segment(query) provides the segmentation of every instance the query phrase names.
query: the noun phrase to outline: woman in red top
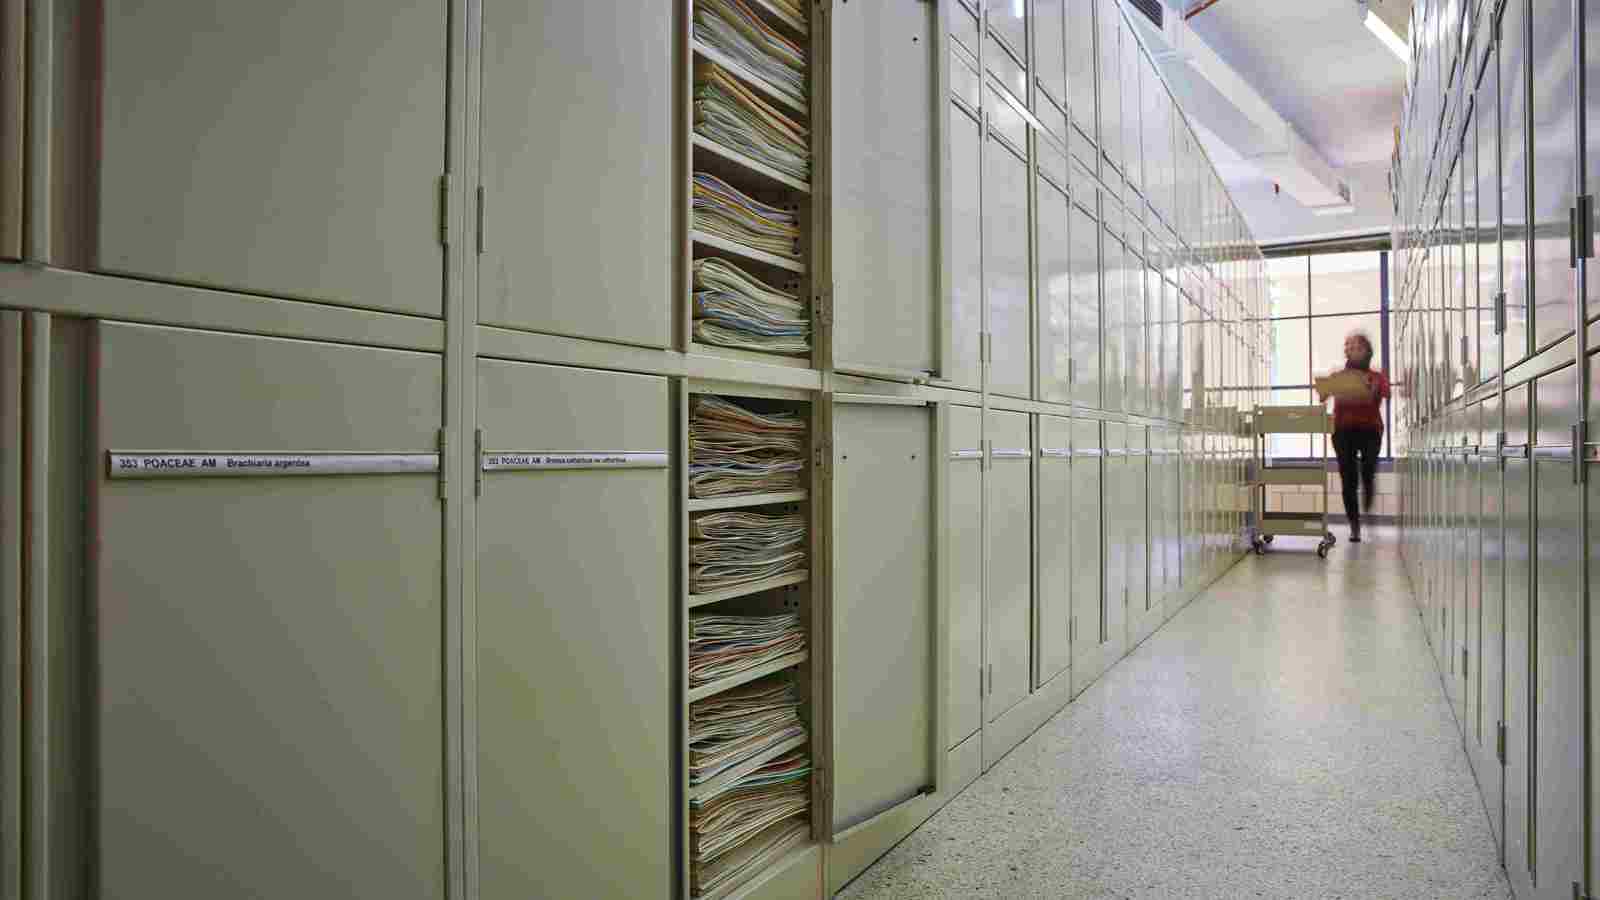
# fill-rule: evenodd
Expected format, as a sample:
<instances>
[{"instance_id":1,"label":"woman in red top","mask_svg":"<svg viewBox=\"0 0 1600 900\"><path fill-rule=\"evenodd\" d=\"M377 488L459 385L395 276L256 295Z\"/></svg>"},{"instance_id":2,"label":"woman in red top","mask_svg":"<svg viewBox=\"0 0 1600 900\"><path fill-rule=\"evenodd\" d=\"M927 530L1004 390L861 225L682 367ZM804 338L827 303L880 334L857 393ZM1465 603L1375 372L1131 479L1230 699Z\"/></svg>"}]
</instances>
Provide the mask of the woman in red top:
<instances>
[{"instance_id":1,"label":"woman in red top","mask_svg":"<svg viewBox=\"0 0 1600 900\"><path fill-rule=\"evenodd\" d=\"M1390 396L1390 385L1383 373L1372 368L1373 346L1366 334L1352 332L1344 341L1347 371L1354 370L1363 375L1369 394L1361 397L1335 396L1333 444L1338 460L1345 512L1350 525L1350 542L1361 542L1360 506L1357 501L1357 480L1363 490L1363 506L1370 510L1374 495L1377 459L1382 447L1383 428L1382 402Z\"/></svg>"}]
</instances>

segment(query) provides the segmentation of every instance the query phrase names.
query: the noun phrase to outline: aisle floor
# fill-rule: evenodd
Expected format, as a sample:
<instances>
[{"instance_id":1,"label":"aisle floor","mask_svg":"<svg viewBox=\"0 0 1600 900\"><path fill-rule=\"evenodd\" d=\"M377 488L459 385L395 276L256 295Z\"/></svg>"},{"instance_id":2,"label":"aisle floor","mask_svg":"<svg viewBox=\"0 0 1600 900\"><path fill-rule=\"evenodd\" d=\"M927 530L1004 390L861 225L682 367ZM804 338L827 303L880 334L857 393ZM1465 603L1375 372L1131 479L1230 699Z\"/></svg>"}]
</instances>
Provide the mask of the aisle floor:
<instances>
[{"instance_id":1,"label":"aisle floor","mask_svg":"<svg viewBox=\"0 0 1600 900\"><path fill-rule=\"evenodd\" d=\"M1325 563L1298 541L1238 564L1115 668L843 891L852 900L875 898L1509 898L1486 818L1389 531L1379 531L1361 545L1347 544L1339 527L1340 542Z\"/></svg>"}]
</instances>

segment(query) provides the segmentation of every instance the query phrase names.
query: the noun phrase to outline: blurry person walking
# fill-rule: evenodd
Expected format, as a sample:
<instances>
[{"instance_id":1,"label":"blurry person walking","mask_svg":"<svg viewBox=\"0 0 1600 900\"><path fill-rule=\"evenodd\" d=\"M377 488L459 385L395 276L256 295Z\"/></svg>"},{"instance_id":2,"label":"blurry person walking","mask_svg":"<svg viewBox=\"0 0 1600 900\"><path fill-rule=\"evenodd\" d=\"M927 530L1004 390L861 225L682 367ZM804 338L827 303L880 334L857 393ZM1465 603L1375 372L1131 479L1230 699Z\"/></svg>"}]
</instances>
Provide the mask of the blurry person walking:
<instances>
[{"instance_id":1,"label":"blurry person walking","mask_svg":"<svg viewBox=\"0 0 1600 900\"><path fill-rule=\"evenodd\" d=\"M1346 376L1340 381L1357 384L1356 389L1334 393L1334 430L1332 439L1341 478L1343 503L1350 528L1350 542L1361 542L1361 511L1370 510L1374 497L1377 460L1381 451L1384 426L1382 402L1390 397L1390 385L1384 374L1372 367L1373 346L1369 338L1361 332L1352 332L1344 340L1345 369L1335 375ZM1359 379L1351 379L1347 373L1358 375ZM1361 490L1360 502L1357 496L1358 484Z\"/></svg>"}]
</instances>

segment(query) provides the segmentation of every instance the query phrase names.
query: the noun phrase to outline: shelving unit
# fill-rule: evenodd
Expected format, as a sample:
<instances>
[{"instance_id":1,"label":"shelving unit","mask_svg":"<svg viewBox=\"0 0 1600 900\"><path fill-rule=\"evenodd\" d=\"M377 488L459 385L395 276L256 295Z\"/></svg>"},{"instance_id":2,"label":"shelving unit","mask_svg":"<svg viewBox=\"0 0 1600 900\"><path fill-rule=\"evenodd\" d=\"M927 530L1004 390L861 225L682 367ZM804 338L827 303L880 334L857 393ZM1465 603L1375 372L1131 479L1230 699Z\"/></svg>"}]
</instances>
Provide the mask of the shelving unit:
<instances>
[{"instance_id":1,"label":"shelving unit","mask_svg":"<svg viewBox=\"0 0 1600 900\"><path fill-rule=\"evenodd\" d=\"M816 844L814 811L821 807L817 781L811 778L814 729L812 647L814 605L809 564L817 552L810 489L759 483L776 477L804 487L812 476L812 409L804 394L763 390L764 396L733 396L699 391L691 384L684 389L682 571L681 633L683 637L681 817L686 897L721 898L746 890ZM699 661L724 650L712 641L706 657L698 651L696 621L719 623L738 632L748 622L757 641L792 641L790 625L775 639L769 617L792 617L805 637L803 646L729 675L697 685L691 675ZM700 732L696 722L704 703L736 704L753 685L756 691L781 690L794 699L801 735L788 734L797 724L764 703L750 714L747 733L731 721ZM758 817L769 805L780 818L728 845L697 830L697 814L713 802L749 804L739 814ZM784 560L797 549L804 550L798 568L724 589L693 593L698 559L709 558L722 578L739 578L740 554L748 552L753 569ZM709 779L695 783L696 752L745 754ZM796 779L805 778L804 840L793 833L802 816L793 812ZM771 784L767 766L781 760L805 770ZM727 541L704 557L696 556L696 545ZM728 494L721 491L747 480L751 490ZM699 847L709 841L715 850L703 858ZM720 799L740 790L746 792L732 800ZM777 739L764 747L765 734ZM702 890L708 876L714 886ZM701 525L709 516L716 526Z\"/></svg>"},{"instance_id":2,"label":"shelving unit","mask_svg":"<svg viewBox=\"0 0 1600 900\"><path fill-rule=\"evenodd\" d=\"M811 74L815 57L808 21L795 18L790 9L808 10L808 4L786 4L757 0L687 0L687 26L682 45L685 60L681 86L683 114L680 154L686 191L682 286L685 351L787 365L814 365L817 358L816 318L812 307L813 185L821 152L817 124L812 117ZM694 205L696 175L713 175L750 202L731 204L744 209L766 204L796 218L795 253L777 253L702 228ZM694 262L706 258L722 258L768 289L787 296L782 305L736 291L731 298L697 284ZM707 130L735 128L759 148L762 136L794 135L791 124L806 143L807 178L793 172L792 156L782 156L787 172L742 141L736 147ZM716 86L706 89L723 99L715 128L707 125L699 89L704 78L721 85L724 77L749 90L749 95L730 104ZM778 65L791 69L794 50L802 51L803 97L798 101L759 70ZM699 26L701 21L724 15L739 16L748 27L739 30L739 44ZM714 317L719 327L707 336L696 324ZM791 345L776 346L778 328ZM762 54L769 62L753 61L750 54ZM804 350L793 345L803 336Z\"/></svg>"}]
</instances>

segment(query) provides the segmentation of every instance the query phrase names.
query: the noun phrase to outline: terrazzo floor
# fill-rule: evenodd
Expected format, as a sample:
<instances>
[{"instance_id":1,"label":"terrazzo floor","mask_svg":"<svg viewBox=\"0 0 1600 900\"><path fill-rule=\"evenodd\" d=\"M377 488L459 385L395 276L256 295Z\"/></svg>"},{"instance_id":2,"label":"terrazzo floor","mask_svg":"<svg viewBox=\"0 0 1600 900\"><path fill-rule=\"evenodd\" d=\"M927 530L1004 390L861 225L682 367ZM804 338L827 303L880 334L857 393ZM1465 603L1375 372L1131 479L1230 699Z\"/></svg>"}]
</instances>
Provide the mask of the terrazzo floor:
<instances>
[{"instance_id":1,"label":"terrazzo floor","mask_svg":"<svg viewBox=\"0 0 1600 900\"><path fill-rule=\"evenodd\" d=\"M1362 545L1347 544L1339 527L1340 542L1323 562L1300 540L1243 561L841 893L852 900L884 898L1505 898L1511 896L1481 803L1397 556L1393 531L1377 531Z\"/></svg>"}]
</instances>

